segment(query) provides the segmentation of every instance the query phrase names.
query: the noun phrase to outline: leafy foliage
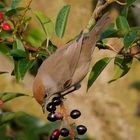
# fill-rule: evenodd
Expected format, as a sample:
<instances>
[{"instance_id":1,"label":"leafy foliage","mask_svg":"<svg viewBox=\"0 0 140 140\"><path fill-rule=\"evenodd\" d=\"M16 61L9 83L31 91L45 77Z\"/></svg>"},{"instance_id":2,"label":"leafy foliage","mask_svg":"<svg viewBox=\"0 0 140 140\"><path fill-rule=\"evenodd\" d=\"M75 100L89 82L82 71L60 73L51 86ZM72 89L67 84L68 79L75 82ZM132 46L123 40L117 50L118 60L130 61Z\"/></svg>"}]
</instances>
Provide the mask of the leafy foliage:
<instances>
[{"instance_id":1,"label":"leafy foliage","mask_svg":"<svg viewBox=\"0 0 140 140\"><path fill-rule=\"evenodd\" d=\"M96 62L91 71L89 76L88 85L88 90L91 86L95 81L104 69L107 65L112 59L111 57L106 57L102 59L97 62Z\"/></svg>"},{"instance_id":2,"label":"leafy foliage","mask_svg":"<svg viewBox=\"0 0 140 140\"><path fill-rule=\"evenodd\" d=\"M70 9L70 5L67 5L63 7L60 11L57 17L55 29L57 36L62 38L64 34L66 26L69 13Z\"/></svg>"},{"instance_id":3,"label":"leafy foliage","mask_svg":"<svg viewBox=\"0 0 140 140\"><path fill-rule=\"evenodd\" d=\"M128 56L118 55L115 57L114 64L114 73L113 77L109 82L109 83L114 81L118 79L127 74L131 67L132 62L133 58L134 57Z\"/></svg>"},{"instance_id":4,"label":"leafy foliage","mask_svg":"<svg viewBox=\"0 0 140 140\"><path fill-rule=\"evenodd\" d=\"M1 101L6 102L12 99L22 96L29 96L23 93L16 93L10 92L6 92L4 93L0 93L0 100L3 100Z\"/></svg>"}]
</instances>

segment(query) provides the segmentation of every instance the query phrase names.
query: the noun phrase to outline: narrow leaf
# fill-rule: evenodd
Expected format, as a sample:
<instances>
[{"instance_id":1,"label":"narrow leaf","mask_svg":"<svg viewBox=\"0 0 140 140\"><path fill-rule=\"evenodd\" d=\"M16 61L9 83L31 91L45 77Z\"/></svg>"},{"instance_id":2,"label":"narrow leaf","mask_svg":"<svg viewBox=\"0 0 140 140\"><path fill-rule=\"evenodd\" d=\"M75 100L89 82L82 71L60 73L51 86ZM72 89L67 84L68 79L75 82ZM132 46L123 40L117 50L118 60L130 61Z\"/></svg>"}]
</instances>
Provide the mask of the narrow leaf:
<instances>
[{"instance_id":1,"label":"narrow leaf","mask_svg":"<svg viewBox=\"0 0 140 140\"><path fill-rule=\"evenodd\" d=\"M27 56L26 52L22 50L18 49L14 49L13 51L12 49L9 53L9 55L14 57L15 58L23 58Z\"/></svg>"},{"instance_id":2,"label":"narrow leaf","mask_svg":"<svg viewBox=\"0 0 140 140\"><path fill-rule=\"evenodd\" d=\"M122 16L118 16L117 21L116 19L116 23L118 30L120 30L122 34L124 34L128 32L130 28L128 23L126 17Z\"/></svg>"},{"instance_id":3,"label":"narrow leaf","mask_svg":"<svg viewBox=\"0 0 140 140\"><path fill-rule=\"evenodd\" d=\"M133 57L127 56L117 55L114 61L114 73L113 78L108 82L110 83L122 77L127 74L131 67L132 61L133 61Z\"/></svg>"},{"instance_id":4,"label":"narrow leaf","mask_svg":"<svg viewBox=\"0 0 140 140\"><path fill-rule=\"evenodd\" d=\"M15 9L20 2L22 0L12 0L11 7L11 9Z\"/></svg>"},{"instance_id":5,"label":"narrow leaf","mask_svg":"<svg viewBox=\"0 0 140 140\"><path fill-rule=\"evenodd\" d=\"M46 15L39 11L35 11L35 14L37 18L41 24L44 31L48 38L49 37L50 38L52 36L54 32L54 27L53 23Z\"/></svg>"},{"instance_id":6,"label":"narrow leaf","mask_svg":"<svg viewBox=\"0 0 140 140\"><path fill-rule=\"evenodd\" d=\"M21 40L17 38L16 39L16 48L21 50L24 51L25 51L25 49L23 44Z\"/></svg>"},{"instance_id":7,"label":"narrow leaf","mask_svg":"<svg viewBox=\"0 0 140 140\"><path fill-rule=\"evenodd\" d=\"M136 0L126 0L127 6L131 6Z\"/></svg>"},{"instance_id":8,"label":"narrow leaf","mask_svg":"<svg viewBox=\"0 0 140 140\"><path fill-rule=\"evenodd\" d=\"M91 71L89 76L88 83L88 89L89 89L98 77L107 65L112 59L112 57L106 57L102 59L97 62L96 62Z\"/></svg>"},{"instance_id":9,"label":"narrow leaf","mask_svg":"<svg viewBox=\"0 0 140 140\"><path fill-rule=\"evenodd\" d=\"M33 65L34 61L29 61L25 59L21 60L20 61L18 67L19 67L19 71L21 80L23 80L24 77L27 72Z\"/></svg>"},{"instance_id":10,"label":"narrow leaf","mask_svg":"<svg viewBox=\"0 0 140 140\"><path fill-rule=\"evenodd\" d=\"M0 11L4 13L6 12L6 11L5 7L1 1L0 2Z\"/></svg>"},{"instance_id":11,"label":"narrow leaf","mask_svg":"<svg viewBox=\"0 0 140 140\"><path fill-rule=\"evenodd\" d=\"M125 52L127 52L129 47L131 47L132 44L136 41L140 39L140 30L133 30L131 31L130 31L125 35L124 40L124 44Z\"/></svg>"},{"instance_id":12,"label":"narrow leaf","mask_svg":"<svg viewBox=\"0 0 140 140\"><path fill-rule=\"evenodd\" d=\"M26 8L20 7L17 8L8 10L5 14L6 16L11 17L14 15L15 16L17 16L21 14L21 12Z\"/></svg>"},{"instance_id":13,"label":"narrow leaf","mask_svg":"<svg viewBox=\"0 0 140 140\"><path fill-rule=\"evenodd\" d=\"M100 40L111 37L117 37L117 32L119 32L115 29L109 29L105 31L101 34Z\"/></svg>"},{"instance_id":14,"label":"narrow leaf","mask_svg":"<svg viewBox=\"0 0 140 140\"><path fill-rule=\"evenodd\" d=\"M64 34L66 27L68 17L70 9L70 5L67 5L63 7L58 14L55 27L55 30L58 37L62 38Z\"/></svg>"},{"instance_id":15,"label":"narrow leaf","mask_svg":"<svg viewBox=\"0 0 140 140\"><path fill-rule=\"evenodd\" d=\"M19 65L20 61L16 60L14 62L14 69L13 74L15 75L17 83L18 82L19 82L21 78L19 69Z\"/></svg>"},{"instance_id":16,"label":"narrow leaf","mask_svg":"<svg viewBox=\"0 0 140 140\"><path fill-rule=\"evenodd\" d=\"M22 96L29 96L27 94L21 93L7 92L3 93L0 93L0 99L4 101L5 102L6 102L15 98Z\"/></svg>"},{"instance_id":17,"label":"narrow leaf","mask_svg":"<svg viewBox=\"0 0 140 140\"><path fill-rule=\"evenodd\" d=\"M18 60L16 61L15 59L14 63L15 65L14 70L14 74L16 77L17 82L20 82L18 81L23 80L24 77L28 70L34 65L34 61L29 61L25 59L20 59L22 60Z\"/></svg>"}]
</instances>

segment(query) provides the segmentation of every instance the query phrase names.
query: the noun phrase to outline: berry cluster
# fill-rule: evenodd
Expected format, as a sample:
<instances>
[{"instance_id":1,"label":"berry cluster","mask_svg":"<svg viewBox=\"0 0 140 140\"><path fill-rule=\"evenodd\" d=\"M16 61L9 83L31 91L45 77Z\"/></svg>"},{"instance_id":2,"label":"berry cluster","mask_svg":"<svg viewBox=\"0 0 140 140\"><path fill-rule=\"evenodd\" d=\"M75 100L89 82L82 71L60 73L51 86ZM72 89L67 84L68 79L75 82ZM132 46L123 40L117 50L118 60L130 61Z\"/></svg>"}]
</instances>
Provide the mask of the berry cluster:
<instances>
[{"instance_id":1,"label":"berry cluster","mask_svg":"<svg viewBox=\"0 0 140 140\"><path fill-rule=\"evenodd\" d=\"M11 27L9 23L5 21L4 17L2 12L0 10L0 28L2 28L2 30L7 31L11 30Z\"/></svg>"},{"instance_id":2,"label":"berry cluster","mask_svg":"<svg viewBox=\"0 0 140 140\"><path fill-rule=\"evenodd\" d=\"M71 111L71 112L68 116L64 116L67 115L62 112L54 112L56 111L56 107L60 105L60 107L63 103L62 99L64 98L60 97L54 97L51 102L48 103L46 107L46 109L49 113L47 117L48 120L52 122L59 120L63 121L63 119L67 119L65 118L69 116L73 119L76 119L80 117L81 116L81 112L80 111L76 109ZM73 135L74 134L70 134L75 132L70 132L74 130L71 127L70 125L70 129L60 126L63 128L57 129L56 129L52 132L50 136L50 140L58 140L60 136L65 137ZM84 125L78 125L76 128L77 133L80 135L84 135L86 133L87 129ZM74 140L80 140L80 139L75 137ZM69 125L68 123L67 125Z\"/></svg>"}]
</instances>

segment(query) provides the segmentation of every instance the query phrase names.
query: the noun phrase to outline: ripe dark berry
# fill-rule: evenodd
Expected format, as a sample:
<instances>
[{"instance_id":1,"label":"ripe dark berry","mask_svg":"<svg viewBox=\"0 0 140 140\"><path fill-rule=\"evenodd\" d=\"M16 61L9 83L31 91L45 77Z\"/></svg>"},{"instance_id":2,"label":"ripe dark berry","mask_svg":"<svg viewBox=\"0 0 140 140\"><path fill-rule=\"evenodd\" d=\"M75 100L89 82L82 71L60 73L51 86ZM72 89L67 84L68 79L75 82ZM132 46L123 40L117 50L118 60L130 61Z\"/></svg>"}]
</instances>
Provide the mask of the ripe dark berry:
<instances>
[{"instance_id":1,"label":"ripe dark berry","mask_svg":"<svg viewBox=\"0 0 140 140\"><path fill-rule=\"evenodd\" d=\"M61 136L66 137L69 135L69 130L66 128L62 128L60 131Z\"/></svg>"},{"instance_id":2,"label":"ripe dark berry","mask_svg":"<svg viewBox=\"0 0 140 140\"><path fill-rule=\"evenodd\" d=\"M79 135L82 135L86 133L87 129L84 125L78 125L77 127L77 131Z\"/></svg>"},{"instance_id":3,"label":"ripe dark berry","mask_svg":"<svg viewBox=\"0 0 140 140\"><path fill-rule=\"evenodd\" d=\"M58 139L60 135L60 130L59 129L55 129L52 133L50 137L50 140L58 140Z\"/></svg>"},{"instance_id":4,"label":"ripe dark berry","mask_svg":"<svg viewBox=\"0 0 140 140\"><path fill-rule=\"evenodd\" d=\"M55 112L55 114L54 114L56 119L58 120L62 120L63 118L63 114L59 112Z\"/></svg>"},{"instance_id":5,"label":"ripe dark berry","mask_svg":"<svg viewBox=\"0 0 140 140\"><path fill-rule=\"evenodd\" d=\"M70 114L71 118L76 119L80 117L81 116L81 112L80 111L75 109L76 110L72 110Z\"/></svg>"},{"instance_id":6,"label":"ripe dark berry","mask_svg":"<svg viewBox=\"0 0 140 140\"><path fill-rule=\"evenodd\" d=\"M3 23L2 28L4 31L9 31L11 28L9 23Z\"/></svg>"},{"instance_id":7,"label":"ripe dark berry","mask_svg":"<svg viewBox=\"0 0 140 140\"><path fill-rule=\"evenodd\" d=\"M3 16L3 14L0 10L0 20Z\"/></svg>"},{"instance_id":8,"label":"ripe dark berry","mask_svg":"<svg viewBox=\"0 0 140 140\"><path fill-rule=\"evenodd\" d=\"M49 113L47 117L48 120L52 122L53 122L57 120L54 113Z\"/></svg>"},{"instance_id":9,"label":"ripe dark berry","mask_svg":"<svg viewBox=\"0 0 140 140\"><path fill-rule=\"evenodd\" d=\"M60 105L62 101L61 97L54 97L52 100L53 105L58 106Z\"/></svg>"},{"instance_id":10,"label":"ripe dark berry","mask_svg":"<svg viewBox=\"0 0 140 140\"><path fill-rule=\"evenodd\" d=\"M58 140L58 137L56 137L52 135L50 136L50 140Z\"/></svg>"},{"instance_id":11,"label":"ripe dark berry","mask_svg":"<svg viewBox=\"0 0 140 140\"><path fill-rule=\"evenodd\" d=\"M48 110L46 111L53 112L57 109L56 108L53 104L54 103L49 102L51 103L48 103L46 109Z\"/></svg>"}]
</instances>

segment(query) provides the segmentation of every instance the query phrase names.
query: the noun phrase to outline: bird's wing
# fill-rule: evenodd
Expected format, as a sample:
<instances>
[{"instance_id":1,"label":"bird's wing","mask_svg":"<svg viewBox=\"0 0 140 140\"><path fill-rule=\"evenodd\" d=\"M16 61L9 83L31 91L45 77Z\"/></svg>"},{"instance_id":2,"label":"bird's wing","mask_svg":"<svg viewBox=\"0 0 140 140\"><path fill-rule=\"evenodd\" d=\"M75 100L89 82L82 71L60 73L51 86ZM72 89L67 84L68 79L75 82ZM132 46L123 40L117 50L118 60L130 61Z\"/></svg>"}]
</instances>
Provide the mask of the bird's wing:
<instances>
[{"instance_id":1,"label":"bird's wing","mask_svg":"<svg viewBox=\"0 0 140 140\"><path fill-rule=\"evenodd\" d=\"M74 73L79 60L81 49L83 37L83 34L81 34L73 41L72 41L64 46L64 47L57 50L56 52L43 62L39 69L38 74L41 75L42 79L48 83L48 81L52 81L57 84L55 85L60 85L61 89L64 89L70 87L72 82L72 77ZM49 78L46 79L44 76L44 74L47 75L48 75ZM51 80L46 80L49 79L50 79L51 77Z\"/></svg>"},{"instance_id":2,"label":"bird's wing","mask_svg":"<svg viewBox=\"0 0 140 140\"><path fill-rule=\"evenodd\" d=\"M70 75L70 77L72 77L74 73L80 57L81 50L83 39L83 34L81 31L81 33L72 43L65 46L64 51L64 58L67 63L69 67Z\"/></svg>"}]
</instances>

